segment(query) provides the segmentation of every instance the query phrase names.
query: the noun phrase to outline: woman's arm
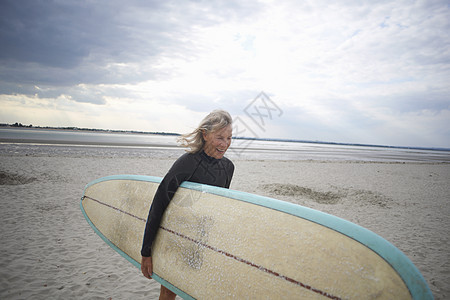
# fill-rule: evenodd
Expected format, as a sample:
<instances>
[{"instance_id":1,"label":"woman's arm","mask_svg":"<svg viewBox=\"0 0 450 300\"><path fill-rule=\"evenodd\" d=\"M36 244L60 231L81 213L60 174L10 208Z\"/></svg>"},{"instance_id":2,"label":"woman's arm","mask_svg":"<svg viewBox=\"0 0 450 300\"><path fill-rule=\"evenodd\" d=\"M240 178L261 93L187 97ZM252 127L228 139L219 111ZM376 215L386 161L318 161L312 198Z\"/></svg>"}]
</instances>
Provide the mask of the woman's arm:
<instances>
[{"instance_id":1,"label":"woman's arm","mask_svg":"<svg viewBox=\"0 0 450 300\"><path fill-rule=\"evenodd\" d=\"M155 194L148 216L145 229L143 243L141 251L141 255L144 257L151 257L151 247L159 227L163 214L181 183L191 176L196 162L191 155L185 154L176 161L161 182Z\"/></svg>"}]
</instances>

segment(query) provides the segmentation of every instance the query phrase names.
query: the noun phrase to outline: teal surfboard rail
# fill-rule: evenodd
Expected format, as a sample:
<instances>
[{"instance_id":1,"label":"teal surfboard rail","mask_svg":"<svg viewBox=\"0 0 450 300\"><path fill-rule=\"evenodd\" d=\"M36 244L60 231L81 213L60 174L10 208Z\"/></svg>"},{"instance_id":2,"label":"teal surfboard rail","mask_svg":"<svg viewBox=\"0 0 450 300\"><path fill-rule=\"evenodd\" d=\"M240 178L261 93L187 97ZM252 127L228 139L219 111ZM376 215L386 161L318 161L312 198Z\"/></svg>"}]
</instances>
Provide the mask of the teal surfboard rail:
<instances>
[{"instance_id":1,"label":"teal surfboard rail","mask_svg":"<svg viewBox=\"0 0 450 300\"><path fill-rule=\"evenodd\" d=\"M349 237L364 245L376 253L394 268L405 283L410 292L413 299L434 299L432 294L425 280L420 272L408 257L396 247L382 237L363 227L338 217L316 210L295 204L267 197L234 190L202 184L190 182L182 182L181 187L208 193L250 203L272 209L289 214L317 223ZM114 175L97 179L87 184L85 189L94 184L105 181L114 180L133 180L160 183L163 178L159 177L138 175ZM91 223L80 202L81 209L89 224L102 239L116 251L138 268L140 268L140 264L126 254L114 245L96 229L94 224ZM194 299L155 274L154 279L171 289L185 299Z\"/></svg>"}]
</instances>

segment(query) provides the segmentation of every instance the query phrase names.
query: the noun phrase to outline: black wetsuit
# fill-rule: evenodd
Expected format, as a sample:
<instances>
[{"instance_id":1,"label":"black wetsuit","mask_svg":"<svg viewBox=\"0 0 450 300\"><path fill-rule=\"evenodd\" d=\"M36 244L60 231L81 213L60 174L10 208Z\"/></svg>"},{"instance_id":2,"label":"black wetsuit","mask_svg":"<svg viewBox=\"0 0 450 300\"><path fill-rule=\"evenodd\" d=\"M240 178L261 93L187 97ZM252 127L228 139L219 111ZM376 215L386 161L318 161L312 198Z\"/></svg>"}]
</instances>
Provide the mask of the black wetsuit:
<instances>
[{"instance_id":1,"label":"black wetsuit","mask_svg":"<svg viewBox=\"0 0 450 300\"><path fill-rule=\"evenodd\" d=\"M211 185L220 187L229 188L234 170L234 166L232 162L224 156L222 159L216 159L209 156L203 151L193 154L186 153L177 159L160 184L156 192L148 215L141 252L142 256L147 257L151 256L151 247L158 231L162 216L164 212L179 186L184 181L188 181Z\"/></svg>"}]
</instances>

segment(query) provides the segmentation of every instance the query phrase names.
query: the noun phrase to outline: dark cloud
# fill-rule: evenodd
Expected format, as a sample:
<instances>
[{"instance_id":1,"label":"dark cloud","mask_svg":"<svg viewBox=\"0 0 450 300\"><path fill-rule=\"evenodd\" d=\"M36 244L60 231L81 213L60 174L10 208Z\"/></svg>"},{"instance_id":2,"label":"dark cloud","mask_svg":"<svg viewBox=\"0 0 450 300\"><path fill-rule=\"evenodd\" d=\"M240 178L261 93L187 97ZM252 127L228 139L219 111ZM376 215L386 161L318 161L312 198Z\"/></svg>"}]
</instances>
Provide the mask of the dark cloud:
<instances>
[{"instance_id":1,"label":"dark cloud","mask_svg":"<svg viewBox=\"0 0 450 300\"><path fill-rule=\"evenodd\" d=\"M153 68L160 59L173 57L194 59L198 52L189 37L193 28L210 26L228 20L247 17L257 10L253 6L231 1L185 1L181 2L159 1L53 1L31 0L24 1L2 0L0 6L0 93L23 93L28 94L30 90L34 91L34 86L45 86L50 90L68 92L79 84L101 84L132 83L169 76L170 71Z\"/></svg>"},{"instance_id":2,"label":"dark cloud","mask_svg":"<svg viewBox=\"0 0 450 300\"><path fill-rule=\"evenodd\" d=\"M111 5L112 2L106 2L102 5L92 5L84 1L2 1L0 11L1 25L0 37L1 43L0 60L7 61L32 62L44 66L68 69L78 66L90 55L97 55L98 63L104 62L115 57L120 57L127 61L132 54L134 48L127 48L130 43L134 44L134 39L128 30L124 20L120 18L121 7ZM156 54L157 49L149 49L147 44L147 54ZM101 53L101 58L97 54Z\"/></svg>"}]
</instances>

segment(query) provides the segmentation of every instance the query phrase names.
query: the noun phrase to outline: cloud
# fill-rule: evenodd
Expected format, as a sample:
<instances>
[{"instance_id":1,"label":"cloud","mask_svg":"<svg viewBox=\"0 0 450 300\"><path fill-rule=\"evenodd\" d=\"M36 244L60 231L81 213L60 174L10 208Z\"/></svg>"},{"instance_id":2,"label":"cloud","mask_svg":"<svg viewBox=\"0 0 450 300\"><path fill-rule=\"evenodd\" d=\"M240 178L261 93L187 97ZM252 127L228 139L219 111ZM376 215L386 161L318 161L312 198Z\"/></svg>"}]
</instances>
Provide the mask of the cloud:
<instances>
[{"instance_id":1,"label":"cloud","mask_svg":"<svg viewBox=\"0 0 450 300\"><path fill-rule=\"evenodd\" d=\"M162 38L163 30L159 28L167 24L158 25L162 20L162 16L158 16L158 11L163 8L158 1L149 2L145 17L140 25L143 30L147 27L152 29L145 32L147 42L143 43L133 26L133 10L139 11L140 7L133 6L132 0L126 6L116 1L108 1L99 6L85 1L54 2L50 1L2 1L2 32L1 39L9 43L2 43L1 58L21 62L35 63L39 65L64 69L70 69L76 67L85 62L95 62L101 65L106 65L111 62L120 62L124 63L136 61L145 54L148 58L162 52L162 45L167 45L171 38ZM165 43L157 43L165 39Z\"/></svg>"},{"instance_id":2,"label":"cloud","mask_svg":"<svg viewBox=\"0 0 450 300\"><path fill-rule=\"evenodd\" d=\"M49 105L53 102L52 113L57 114L58 108L65 112L69 104L84 117L89 112L104 116L104 124L112 125L118 107L125 106L123 114L135 122L135 128L151 126L175 128L173 124L181 127L181 121L194 122L188 117L180 118L181 114L200 116L217 107L227 109L235 116L243 115L243 108L263 90L287 113L264 134L292 138L338 141L392 143L396 135L404 138L407 145L419 141L441 146L444 140L450 140L448 132L442 130L450 105L449 67L450 63L450 9L446 1L339 1L335 3L320 0L308 2L288 1L279 2L265 1L129 1L126 5L116 0L97 3L86 1L36 1L0 1L0 104L12 106L12 99L23 102L35 110L39 102ZM413 132L421 132L433 138L433 143L418 136ZM82 119L71 113L71 120L73 126ZM416 127L423 123L423 131ZM382 132L390 127L389 133Z\"/></svg>"},{"instance_id":3,"label":"cloud","mask_svg":"<svg viewBox=\"0 0 450 300\"><path fill-rule=\"evenodd\" d=\"M89 75L83 83L105 83L116 82L107 74L111 71L120 71L120 66L128 66L143 62L156 62L159 56L196 55L189 37L195 26L206 26L231 18L238 18L241 14L251 12L250 8L241 12L242 5L232 2L228 3L222 2L206 2L204 8L194 2L177 5L168 2L154 1L130 1L125 5L119 1L107 1L101 5L83 1L74 1L58 2L38 1L1 1L1 38L0 60L4 62L31 63L35 66L54 68L61 71L76 69L83 72L84 67L91 71L100 66L101 68L95 77L104 76L96 81ZM67 78L64 82L79 83L81 78L74 78L72 82ZM62 80L54 76L50 76L56 80ZM209 11L217 11L213 15ZM34 80L40 80L35 75ZM121 68L126 72L128 68ZM130 80L127 75L125 80Z\"/></svg>"},{"instance_id":4,"label":"cloud","mask_svg":"<svg viewBox=\"0 0 450 300\"><path fill-rule=\"evenodd\" d=\"M15 84L15 92L30 95L35 86L42 86L44 90L71 95L74 100L85 101L91 99L93 103L103 103L95 88L91 96L81 95L79 85L90 86L97 84L135 84L146 81L164 79L174 75L172 65L164 66L165 62L173 60L183 62L195 59L200 53L190 36L199 28L204 28L228 20L239 19L245 15L250 16L258 8L236 2L207 2L202 4L194 2L186 2L178 4L158 1L130 1L125 5L117 1L108 1L100 5L82 1L53 2L43 1L2 1L0 9L1 26L0 37L0 87L3 93L11 93Z\"/></svg>"}]
</instances>

